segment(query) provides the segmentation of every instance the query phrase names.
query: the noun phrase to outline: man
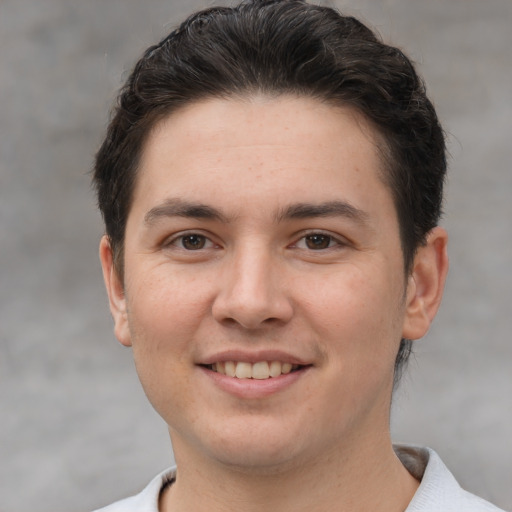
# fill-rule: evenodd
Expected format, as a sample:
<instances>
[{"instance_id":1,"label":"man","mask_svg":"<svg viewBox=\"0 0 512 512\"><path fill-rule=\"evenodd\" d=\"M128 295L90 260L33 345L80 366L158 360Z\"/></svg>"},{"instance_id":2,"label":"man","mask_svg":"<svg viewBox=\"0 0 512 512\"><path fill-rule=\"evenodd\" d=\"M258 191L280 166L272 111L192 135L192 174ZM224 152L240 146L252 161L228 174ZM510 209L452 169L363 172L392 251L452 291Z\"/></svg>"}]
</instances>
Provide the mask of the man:
<instances>
[{"instance_id":1,"label":"man","mask_svg":"<svg viewBox=\"0 0 512 512\"><path fill-rule=\"evenodd\" d=\"M195 14L140 59L127 81L97 159L94 178L106 230L99 250L117 338L132 349L140 380L151 403L169 426L177 467L155 478L141 494L108 507L104 511L226 511L237 510L332 511L490 511L498 509L461 489L433 450L392 445L389 430L390 399L414 340L425 335L440 305L448 265L446 232L438 226L446 167L444 137L434 109L410 61L398 50L380 42L371 31L355 19L300 1L253 1L231 8L214 8Z\"/></svg>"}]
</instances>

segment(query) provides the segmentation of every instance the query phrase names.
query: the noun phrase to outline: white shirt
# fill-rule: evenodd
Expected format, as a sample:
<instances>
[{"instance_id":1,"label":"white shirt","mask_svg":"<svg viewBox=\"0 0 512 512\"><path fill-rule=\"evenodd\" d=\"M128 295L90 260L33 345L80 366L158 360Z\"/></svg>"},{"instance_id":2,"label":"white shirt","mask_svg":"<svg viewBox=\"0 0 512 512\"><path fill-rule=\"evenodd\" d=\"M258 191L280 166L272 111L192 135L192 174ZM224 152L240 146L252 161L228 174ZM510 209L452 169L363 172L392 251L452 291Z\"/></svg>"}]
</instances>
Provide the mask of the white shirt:
<instances>
[{"instance_id":1,"label":"white shirt","mask_svg":"<svg viewBox=\"0 0 512 512\"><path fill-rule=\"evenodd\" d=\"M405 512L504 512L488 502L462 489L436 453L432 449L401 445L395 445L394 449L401 461L411 474L422 481ZM160 493L164 485L175 478L176 468L171 468L154 478L142 492L134 496L117 502L94 512L158 512L158 505Z\"/></svg>"}]
</instances>

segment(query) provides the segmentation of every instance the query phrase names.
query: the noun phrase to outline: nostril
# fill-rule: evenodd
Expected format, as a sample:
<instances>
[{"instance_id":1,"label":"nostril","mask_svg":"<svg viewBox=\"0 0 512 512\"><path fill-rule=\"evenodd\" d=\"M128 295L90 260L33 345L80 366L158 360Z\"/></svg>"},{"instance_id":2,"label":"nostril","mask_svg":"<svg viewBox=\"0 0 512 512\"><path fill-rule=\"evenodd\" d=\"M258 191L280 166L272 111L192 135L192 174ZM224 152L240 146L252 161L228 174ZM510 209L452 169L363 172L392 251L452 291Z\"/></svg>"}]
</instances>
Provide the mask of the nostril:
<instances>
[{"instance_id":1,"label":"nostril","mask_svg":"<svg viewBox=\"0 0 512 512\"><path fill-rule=\"evenodd\" d=\"M285 292L271 276L277 270L268 270L271 266L266 257L260 257L255 260L255 255L250 254L251 262L244 264L240 259L234 262L235 267L226 277L212 305L212 314L215 319L227 326L237 324L247 329L256 329L289 321L293 314L292 308L289 298Z\"/></svg>"}]
</instances>

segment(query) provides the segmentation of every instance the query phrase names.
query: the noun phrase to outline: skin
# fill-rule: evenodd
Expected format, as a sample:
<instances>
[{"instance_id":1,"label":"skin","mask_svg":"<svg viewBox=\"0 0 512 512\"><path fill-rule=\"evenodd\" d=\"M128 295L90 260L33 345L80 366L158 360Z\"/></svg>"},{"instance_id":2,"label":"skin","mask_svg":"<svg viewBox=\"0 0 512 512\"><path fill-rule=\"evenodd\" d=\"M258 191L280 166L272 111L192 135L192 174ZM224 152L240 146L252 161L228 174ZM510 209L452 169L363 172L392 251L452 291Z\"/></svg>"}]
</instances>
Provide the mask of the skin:
<instances>
[{"instance_id":1,"label":"skin","mask_svg":"<svg viewBox=\"0 0 512 512\"><path fill-rule=\"evenodd\" d=\"M314 99L284 96L272 99L263 97L197 102L169 116L154 128L145 147L126 230L124 276L117 275L107 237L102 240L100 254L118 340L132 347L138 373L149 400L168 425L179 470L176 483L161 497L160 510L294 510L404 510L419 485L394 455L389 434L389 414L395 359L401 337L417 339L426 333L440 303L447 268L446 231L436 227L416 255L411 274L405 278L398 222L390 191L383 182L373 129L353 110L325 105ZM299 372L265 381L229 379L203 366L216 360L275 360L301 362Z\"/></svg>"}]
</instances>

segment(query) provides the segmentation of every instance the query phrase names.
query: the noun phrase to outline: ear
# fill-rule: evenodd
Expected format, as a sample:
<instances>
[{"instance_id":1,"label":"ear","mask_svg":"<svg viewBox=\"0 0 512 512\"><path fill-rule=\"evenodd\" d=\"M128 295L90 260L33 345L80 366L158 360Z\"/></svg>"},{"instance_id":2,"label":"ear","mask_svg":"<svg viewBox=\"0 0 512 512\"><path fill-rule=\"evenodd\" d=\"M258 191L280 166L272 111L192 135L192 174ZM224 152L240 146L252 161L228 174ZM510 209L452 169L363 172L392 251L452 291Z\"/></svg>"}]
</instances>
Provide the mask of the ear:
<instances>
[{"instance_id":1,"label":"ear","mask_svg":"<svg viewBox=\"0 0 512 512\"><path fill-rule=\"evenodd\" d=\"M114 332L119 342L125 346L131 346L131 339L129 329L127 316L126 301L123 282L119 276L114 264L113 252L108 238L105 234L101 239L99 251L104 280L109 300L110 309L114 322Z\"/></svg>"},{"instance_id":2,"label":"ear","mask_svg":"<svg viewBox=\"0 0 512 512\"><path fill-rule=\"evenodd\" d=\"M411 340L419 339L427 333L441 303L448 267L447 243L448 235L442 227L435 227L428 235L425 245L420 246L414 259L413 268L408 280L406 308L402 337Z\"/></svg>"}]
</instances>

